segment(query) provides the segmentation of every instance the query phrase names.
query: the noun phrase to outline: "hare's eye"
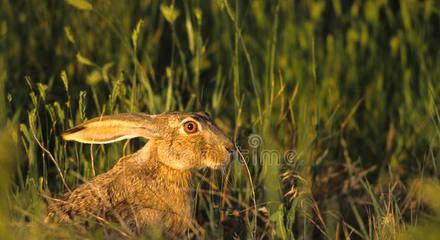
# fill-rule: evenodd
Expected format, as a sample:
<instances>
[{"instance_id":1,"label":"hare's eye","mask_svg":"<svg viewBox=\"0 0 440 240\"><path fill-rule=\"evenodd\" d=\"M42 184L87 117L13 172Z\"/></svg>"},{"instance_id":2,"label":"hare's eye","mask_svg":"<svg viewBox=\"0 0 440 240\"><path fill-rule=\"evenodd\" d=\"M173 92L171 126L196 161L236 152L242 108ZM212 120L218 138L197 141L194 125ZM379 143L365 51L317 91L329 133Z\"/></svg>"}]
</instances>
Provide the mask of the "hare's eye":
<instances>
[{"instance_id":1,"label":"hare's eye","mask_svg":"<svg viewBox=\"0 0 440 240\"><path fill-rule=\"evenodd\" d=\"M184 130L186 133L191 134L197 132L198 128L198 125L193 121L188 121L184 123Z\"/></svg>"}]
</instances>

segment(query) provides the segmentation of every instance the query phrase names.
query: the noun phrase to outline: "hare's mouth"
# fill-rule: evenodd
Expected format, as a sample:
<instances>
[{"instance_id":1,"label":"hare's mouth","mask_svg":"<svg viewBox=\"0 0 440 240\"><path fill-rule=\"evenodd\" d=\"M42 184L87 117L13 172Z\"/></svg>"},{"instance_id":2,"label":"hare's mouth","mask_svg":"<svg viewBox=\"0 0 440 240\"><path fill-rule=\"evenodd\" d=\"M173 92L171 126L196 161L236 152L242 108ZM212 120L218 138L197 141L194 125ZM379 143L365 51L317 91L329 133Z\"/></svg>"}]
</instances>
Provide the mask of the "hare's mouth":
<instances>
[{"instance_id":1,"label":"hare's mouth","mask_svg":"<svg viewBox=\"0 0 440 240\"><path fill-rule=\"evenodd\" d=\"M208 167L212 169L219 169L224 167L228 165L233 160L235 156L235 152L229 151L228 151L223 159L220 160L222 161L210 162L210 163Z\"/></svg>"},{"instance_id":2,"label":"hare's mouth","mask_svg":"<svg viewBox=\"0 0 440 240\"><path fill-rule=\"evenodd\" d=\"M228 151L227 156L226 163L224 164L228 164L233 161L236 154L235 155L235 151Z\"/></svg>"}]
</instances>

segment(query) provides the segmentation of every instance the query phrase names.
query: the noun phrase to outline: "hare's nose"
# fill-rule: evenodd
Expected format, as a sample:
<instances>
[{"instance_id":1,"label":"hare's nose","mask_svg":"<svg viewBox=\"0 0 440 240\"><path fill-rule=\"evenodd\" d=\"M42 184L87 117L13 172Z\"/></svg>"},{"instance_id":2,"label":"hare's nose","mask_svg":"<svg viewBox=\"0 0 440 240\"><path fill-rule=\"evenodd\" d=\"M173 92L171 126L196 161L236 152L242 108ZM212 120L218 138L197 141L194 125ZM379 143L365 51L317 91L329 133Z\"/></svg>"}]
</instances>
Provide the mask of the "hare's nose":
<instances>
[{"instance_id":1,"label":"hare's nose","mask_svg":"<svg viewBox=\"0 0 440 240\"><path fill-rule=\"evenodd\" d=\"M236 151L235 144L233 142L229 142L231 143L228 143L225 147L227 151L231 153L235 151Z\"/></svg>"}]
</instances>

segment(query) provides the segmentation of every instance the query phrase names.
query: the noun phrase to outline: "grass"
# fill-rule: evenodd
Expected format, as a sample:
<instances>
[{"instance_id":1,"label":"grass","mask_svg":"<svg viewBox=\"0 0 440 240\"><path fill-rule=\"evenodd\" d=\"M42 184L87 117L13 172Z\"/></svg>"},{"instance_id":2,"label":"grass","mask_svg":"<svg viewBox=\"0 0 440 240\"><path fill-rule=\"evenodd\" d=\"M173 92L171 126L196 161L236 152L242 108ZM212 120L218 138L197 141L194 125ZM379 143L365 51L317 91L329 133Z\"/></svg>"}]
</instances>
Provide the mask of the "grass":
<instances>
[{"instance_id":1,"label":"grass","mask_svg":"<svg viewBox=\"0 0 440 240\"><path fill-rule=\"evenodd\" d=\"M218 125L234 138L243 153L224 173L205 170L195 173L194 188L196 216L207 238L295 239L385 239L438 238L439 214L438 206L440 145L440 52L438 47L440 7L436 1L320 1L232 1L228 0L208 1L105 1L101 0L31 1L7 1L0 2L0 190L5 197L0 200L0 235L15 239L74 238L102 238L103 228L77 225L58 227L43 223L47 197L61 197L67 190L111 168L120 156L134 152L143 143L139 140L94 147L63 142L60 137L61 132L94 116L123 112L208 111L214 116ZM249 136L259 136L257 144ZM103 229L121 227L110 224ZM250 171L243 164L245 159Z\"/></svg>"}]
</instances>

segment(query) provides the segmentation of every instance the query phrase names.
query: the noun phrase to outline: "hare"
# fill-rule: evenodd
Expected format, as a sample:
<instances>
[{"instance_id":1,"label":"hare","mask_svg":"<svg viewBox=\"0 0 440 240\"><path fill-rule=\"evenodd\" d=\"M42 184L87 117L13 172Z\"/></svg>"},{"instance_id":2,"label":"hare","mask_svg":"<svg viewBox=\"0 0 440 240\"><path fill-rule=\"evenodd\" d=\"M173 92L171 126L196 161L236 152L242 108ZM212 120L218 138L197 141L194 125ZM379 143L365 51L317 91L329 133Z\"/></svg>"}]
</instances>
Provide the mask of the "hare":
<instances>
[{"instance_id":1,"label":"hare","mask_svg":"<svg viewBox=\"0 0 440 240\"><path fill-rule=\"evenodd\" d=\"M64 199L54 201L48 208L48 214L46 221L66 222L77 217L93 217L103 221L110 220L119 222L130 229L133 233L138 234L148 229L158 229L168 236L183 236L189 230L193 230L197 225L193 217L191 206L192 202L190 190L191 169L203 168L207 167L215 169L224 166L232 157L235 150L235 145L211 120L207 113L167 112L156 115L150 115L139 113L129 113L98 117L85 122L63 133L62 138L68 141L74 141L93 144L103 144L138 137L149 139L145 146L135 153L121 158L112 169L81 185L71 192L65 194Z\"/></svg>"}]
</instances>

